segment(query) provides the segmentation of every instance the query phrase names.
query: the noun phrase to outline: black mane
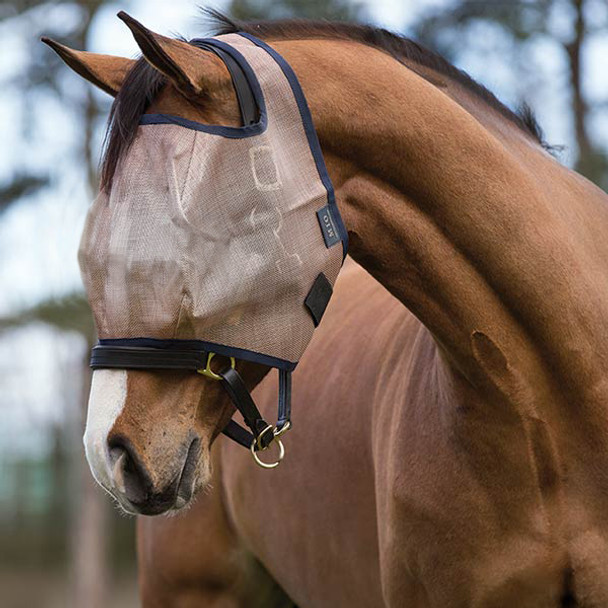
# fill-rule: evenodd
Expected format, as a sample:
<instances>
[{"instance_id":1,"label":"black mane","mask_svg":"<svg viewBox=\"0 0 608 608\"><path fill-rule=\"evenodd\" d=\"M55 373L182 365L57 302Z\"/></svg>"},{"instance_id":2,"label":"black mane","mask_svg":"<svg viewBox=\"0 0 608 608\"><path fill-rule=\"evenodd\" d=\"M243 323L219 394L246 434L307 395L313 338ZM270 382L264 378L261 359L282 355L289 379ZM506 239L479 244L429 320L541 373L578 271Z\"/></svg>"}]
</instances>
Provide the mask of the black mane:
<instances>
[{"instance_id":1,"label":"black mane","mask_svg":"<svg viewBox=\"0 0 608 608\"><path fill-rule=\"evenodd\" d=\"M541 130L530 108L525 105L517 114L501 103L493 93L475 81L465 72L457 68L439 55L423 47L414 41L377 27L348 23L292 19L284 20L241 22L234 20L213 9L206 9L205 16L211 22L212 36L243 31L264 39L338 39L354 41L383 50L400 62L408 61L430 69L459 83L545 147ZM139 59L127 76L113 104L108 123L105 154L102 163L102 187L109 188L116 166L128 149L134 137L141 116L164 85L167 80L143 59Z\"/></svg>"}]
</instances>

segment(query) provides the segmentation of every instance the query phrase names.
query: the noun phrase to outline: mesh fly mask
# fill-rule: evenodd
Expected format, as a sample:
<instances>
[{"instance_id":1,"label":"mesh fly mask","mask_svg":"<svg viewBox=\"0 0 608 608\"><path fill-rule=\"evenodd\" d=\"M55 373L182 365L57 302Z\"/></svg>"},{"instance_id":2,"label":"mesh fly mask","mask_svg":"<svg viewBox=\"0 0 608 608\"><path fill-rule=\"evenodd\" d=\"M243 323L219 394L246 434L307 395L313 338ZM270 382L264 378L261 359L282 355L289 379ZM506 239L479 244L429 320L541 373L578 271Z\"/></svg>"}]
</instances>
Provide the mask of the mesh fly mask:
<instances>
[{"instance_id":1,"label":"mesh fly mask","mask_svg":"<svg viewBox=\"0 0 608 608\"><path fill-rule=\"evenodd\" d=\"M223 432L254 452L264 450L290 426L291 374L320 321L346 253L347 238L304 95L293 71L283 58L263 42L247 34L230 34L191 42L220 56L231 74L243 120L242 127L209 126L166 114L144 114L126 160L118 167L109 193L101 192L89 211L79 254L81 271L100 336L92 354L92 368L193 370L222 381L250 431L231 421ZM237 359L261 363L279 369L279 417L275 427L263 420L234 366ZM231 365L216 374L209 365L216 353L230 358Z\"/></svg>"}]
</instances>

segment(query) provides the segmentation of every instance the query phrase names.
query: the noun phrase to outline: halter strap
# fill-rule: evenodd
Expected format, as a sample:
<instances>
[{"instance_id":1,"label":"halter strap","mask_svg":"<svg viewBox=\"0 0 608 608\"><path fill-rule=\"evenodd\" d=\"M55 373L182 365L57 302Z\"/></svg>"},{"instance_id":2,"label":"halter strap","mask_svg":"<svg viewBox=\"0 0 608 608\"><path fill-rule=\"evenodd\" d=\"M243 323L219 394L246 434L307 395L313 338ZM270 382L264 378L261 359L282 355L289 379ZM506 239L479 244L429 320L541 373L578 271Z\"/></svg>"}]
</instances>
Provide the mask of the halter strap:
<instances>
[{"instance_id":1,"label":"halter strap","mask_svg":"<svg viewBox=\"0 0 608 608\"><path fill-rule=\"evenodd\" d=\"M138 346L122 346L98 345L92 348L90 363L91 369L114 368L127 368L144 370L165 369L177 369L197 371L201 368L201 362L206 360L207 354L204 350L184 349L167 349Z\"/></svg>"},{"instance_id":2,"label":"halter strap","mask_svg":"<svg viewBox=\"0 0 608 608\"><path fill-rule=\"evenodd\" d=\"M271 442L273 438L272 434L264 433L269 427L272 428L262 417L246 386L237 370L231 366L218 373L222 379L222 383L225 389L231 398L233 403L242 415L246 425L252 430L253 434L250 438L248 436L246 447L249 447L255 438L258 449L265 449Z\"/></svg>"},{"instance_id":3,"label":"halter strap","mask_svg":"<svg viewBox=\"0 0 608 608\"><path fill-rule=\"evenodd\" d=\"M240 375L233 367L218 373L222 378L223 385L231 397L235 406L243 416L245 424L257 434L251 433L231 419L222 432L231 439L243 446L249 448L256 442L254 450L267 448L273 440L272 435L265 435L258 446L256 439L270 426L261 416L258 409L246 388ZM279 370L279 386L278 417L273 436L279 436L291 427L291 371Z\"/></svg>"}]
</instances>

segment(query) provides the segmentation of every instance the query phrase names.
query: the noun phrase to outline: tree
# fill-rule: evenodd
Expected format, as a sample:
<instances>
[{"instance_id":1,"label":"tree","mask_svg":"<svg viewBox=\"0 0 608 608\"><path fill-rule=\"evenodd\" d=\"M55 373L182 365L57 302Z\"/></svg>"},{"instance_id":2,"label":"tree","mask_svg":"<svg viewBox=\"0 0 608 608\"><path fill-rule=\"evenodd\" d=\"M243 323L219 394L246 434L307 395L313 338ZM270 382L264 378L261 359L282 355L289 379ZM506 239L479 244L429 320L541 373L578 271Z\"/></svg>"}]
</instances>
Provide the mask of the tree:
<instances>
[{"instance_id":1,"label":"tree","mask_svg":"<svg viewBox=\"0 0 608 608\"><path fill-rule=\"evenodd\" d=\"M24 173L15 173L8 182L0 186L0 213L7 209L14 203L31 195L49 184L49 179L47 175L40 175L29 171Z\"/></svg>"},{"instance_id":2,"label":"tree","mask_svg":"<svg viewBox=\"0 0 608 608\"><path fill-rule=\"evenodd\" d=\"M608 11L605 3L600 0L495 0L491 2L459 0L439 9L424 12L413 26L414 36L456 63L465 52L475 52L490 37L494 40L508 39L509 43L504 61L505 69L514 69L521 73L546 70L546 65L536 63L534 50L542 44L556 50L568 71L568 112L576 146L575 169L604 188L608 188L608 165L606 151L591 130L592 122L608 100L592 101L585 89L584 77L588 50L592 41L608 24ZM486 26L483 35L480 26Z\"/></svg>"},{"instance_id":3,"label":"tree","mask_svg":"<svg viewBox=\"0 0 608 608\"><path fill-rule=\"evenodd\" d=\"M280 1L270 0L232 0L227 11L230 16L238 20L256 20L292 18L324 19L342 21L353 21L360 20L363 15L363 3L352 0L284 0Z\"/></svg>"},{"instance_id":4,"label":"tree","mask_svg":"<svg viewBox=\"0 0 608 608\"><path fill-rule=\"evenodd\" d=\"M97 164L94 148L94 135L102 114L107 112L107 106L100 107L99 98L84 81L80 86L71 80L68 87L62 86L65 67L56 55L35 38L30 40L27 48L29 55L23 68L3 85L21 98L23 107L26 114L23 118L23 139L35 139L36 134L29 131L28 125L33 123L33 115L37 110L31 98L39 97L40 93L58 98L66 107L70 114L82 127L83 136L80 143L73 151L74 164L83 168L89 190L88 197L96 190L97 184L96 168ZM85 48L92 24L99 11L110 2L103 0L17 0L0 8L0 24L27 24L26 31L42 31L50 37L60 39L70 46L81 49ZM28 166L28 159L24 159L23 166L14 166L12 179L0 187L0 210L5 209L33 192L52 184L52 168L45 174ZM72 13L73 19L62 20L48 18L59 6L66 15Z\"/></svg>"}]
</instances>

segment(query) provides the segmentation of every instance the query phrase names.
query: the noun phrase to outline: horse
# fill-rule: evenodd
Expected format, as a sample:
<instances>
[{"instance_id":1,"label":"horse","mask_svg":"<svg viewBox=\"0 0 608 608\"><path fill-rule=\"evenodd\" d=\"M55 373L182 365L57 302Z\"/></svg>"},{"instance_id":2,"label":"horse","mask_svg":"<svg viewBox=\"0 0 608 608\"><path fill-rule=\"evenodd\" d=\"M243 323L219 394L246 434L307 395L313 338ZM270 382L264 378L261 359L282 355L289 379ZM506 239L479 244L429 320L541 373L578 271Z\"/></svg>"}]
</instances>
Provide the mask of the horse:
<instances>
[{"instance_id":1,"label":"horse","mask_svg":"<svg viewBox=\"0 0 608 608\"><path fill-rule=\"evenodd\" d=\"M85 440L91 470L107 491L132 513L155 514L191 507L182 517L138 519L138 550L144 606L255 605L430 607L599 607L608 605L608 407L605 371L608 352L607 194L560 163L546 150L533 117L514 114L467 75L410 40L368 26L292 21L237 23L219 16L218 35L242 31L260 37L290 63L305 93L349 238L349 255L367 271L348 271L329 311L294 377L296 422L285 461L275 472L257 471L245 451L216 438L235 411L219 384L181 371L95 370ZM115 97L101 186L110 189L112 174L128 155L141 114L162 112L205 124L240 125L238 102L225 64L212 52L153 32L121 12L144 56L137 60L76 51L47 40L73 70ZM264 365L238 361L237 366L265 412L275 395Z\"/></svg>"}]
</instances>

